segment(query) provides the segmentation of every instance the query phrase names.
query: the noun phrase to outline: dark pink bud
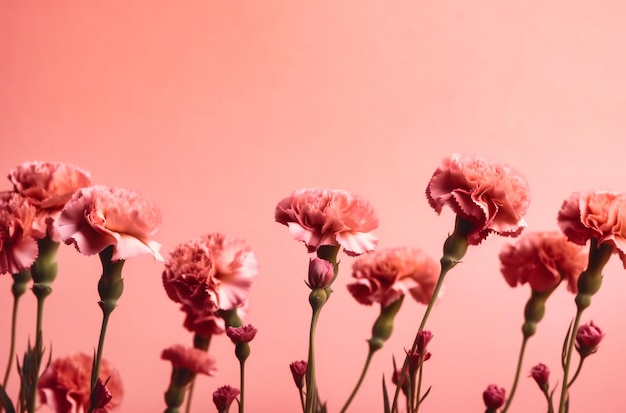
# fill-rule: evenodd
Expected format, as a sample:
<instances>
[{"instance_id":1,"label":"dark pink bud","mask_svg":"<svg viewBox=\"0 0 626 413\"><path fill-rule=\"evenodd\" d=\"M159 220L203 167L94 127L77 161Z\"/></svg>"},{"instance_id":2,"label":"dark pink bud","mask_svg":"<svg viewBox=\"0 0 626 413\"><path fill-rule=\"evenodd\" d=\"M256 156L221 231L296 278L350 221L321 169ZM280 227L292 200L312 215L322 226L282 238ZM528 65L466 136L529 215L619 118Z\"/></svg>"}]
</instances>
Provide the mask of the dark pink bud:
<instances>
[{"instance_id":1,"label":"dark pink bud","mask_svg":"<svg viewBox=\"0 0 626 413\"><path fill-rule=\"evenodd\" d=\"M295 383L298 388L302 389L304 385L304 378L306 373L307 367L307 361L295 361L290 364L290 369Z\"/></svg>"},{"instance_id":2,"label":"dark pink bud","mask_svg":"<svg viewBox=\"0 0 626 413\"><path fill-rule=\"evenodd\" d=\"M431 357L431 353L427 352L421 356L421 354L418 350L416 350L410 354L409 359L409 372L414 375L418 370L421 364L425 361L429 360ZM420 357L422 358L420 362ZM409 352L406 353L409 354Z\"/></svg>"},{"instance_id":3,"label":"dark pink bud","mask_svg":"<svg viewBox=\"0 0 626 413\"><path fill-rule=\"evenodd\" d=\"M230 338L233 343L237 344L244 343L248 343L253 340L258 330L249 324L244 326L238 327L228 327L226 331L226 335Z\"/></svg>"},{"instance_id":4,"label":"dark pink bud","mask_svg":"<svg viewBox=\"0 0 626 413\"><path fill-rule=\"evenodd\" d=\"M226 385L217 389L213 394L213 401L217 409L220 413L229 411L231 405L236 398L240 393L239 389Z\"/></svg>"},{"instance_id":5,"label":"dark pink bud","mask_svg":"<svg viewBox=\"0 0 626 413\"><path fill-rule=\"evenodd\" d=\"M430 331L426 330L423 330L418 332L417 337L417 349L419 353L424 353L428 344L432 339L433 335Z\"/></svg>"},{"instance_id":6,"label":"dark pink bud","mask_svg":"<svg viewBox=\"0 0 626 413\"><path fill-rule=\"evenodd\" d=\"M549 379L550 371L546 365L542 363L538 363L538 364L531 368L529 377L532 377L537 383L542 390L547 390L549 385Z\"/></svg>"},{"instance_id":7,"label":"dark pink bud","mask_svg":"<svg viewBox=\"0 0 626 413\"><path fill-rule=\"evenodd\" d=\"M308 284L311 289L323 288L327 288L331 283L334 278L334 267L332 263L323 259L316 257L310 259L308 274Z\"/></svg>"},{"instance_id":8,"label":"dark pink bud","mask_svg":"<svg viewBox=\"0 0 626 413\"><path fill-rule=\"evenodd\" d=\"M104 382L99 378L98 378L96 383L92 391L90 398L90 402L91 406L95 409L100 409L105 407L112 399L112 395Z\"/></svg>"},{"instance_id":9,"label":"dark pink bud","mask_svg":"<svg viewBox=\"0 0 626 413\"><path fill-rule=\"evenodd\" d=\"M491 383L483 393L483 399L486 406L489 410L495 410L499 408L504 404L505 398L505 389Z\"/></svg>"},{"instance_id":10,"label":"dark pink bud","mask_svg":"<svg viewBox=\"0 0 626 413\"><path fill-rule=\"evenodd\" d=\"M579 327L576 336L576 348L581 357L585 357L596 352L598 349L600 343L605 336L605 332L599 327L594 324L592 320L590 322Z\"/></svg>"}]
</instances>

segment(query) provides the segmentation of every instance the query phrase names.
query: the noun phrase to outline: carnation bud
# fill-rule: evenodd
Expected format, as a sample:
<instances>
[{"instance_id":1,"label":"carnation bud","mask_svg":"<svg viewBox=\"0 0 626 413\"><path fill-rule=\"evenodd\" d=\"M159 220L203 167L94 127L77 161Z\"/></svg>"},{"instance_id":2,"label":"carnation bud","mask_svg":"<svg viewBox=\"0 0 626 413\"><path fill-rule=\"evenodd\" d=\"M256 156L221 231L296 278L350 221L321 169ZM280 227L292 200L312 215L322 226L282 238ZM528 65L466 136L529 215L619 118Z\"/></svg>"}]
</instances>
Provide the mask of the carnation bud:
<instances>
[{"instance_id":1,"label":"carnation bud","mask_svg":"<svg viewBox=\"0 0 626 413\"><path fill-rule=\"evenodd\" d=\"M483 393L483 399L488 411L495 411L503 405L505 400L505 389L491 383Z\"/></svg>"},{"instance_id":2,"label":"carnation bud","mask_svg":"<svg viewBox=\"0 0 626 413\"><path fill-rule=\"evenodd\" d=\"M217 389L213 394L213 401L219 413L223 413L228 412L232 403L240 393L239 390L228 385L226 385Z\"/></svg>"},{"instance_id":3,"label":"carnation bud","mask_svg":"<svg viewBox=\"0 0 626 413\"><path fill-rule=\"evenodd\" d=\"M316 257L310 259L308 274L308 284L311 289L324 288L329 287L333 280L335 275L334 272L334 268L333 264L326 260Z\"/></svg>"},{"instance_id":4,"label":"carnation bud","mask_svg":"<svg viewBox=\"0 0 626 413\"><path fill-rule=\"evenodd\" d=\"M546 365L542 363L538 363L538 364L532 367L529 377L532 377L543 391L547 390L549 386L549 379L550 371Z\"/></svg>"},{"instance_id":5,"label":"carnation bud","mask_svg":"<svg viewBox=\"0 0 626 413\"><path fill-rule=\"evenodd\" d=\"M605 332L599 327L594 324L592 320L590 322L579 327L576 336L576 349L583 358L597 351L600 343L605 336Z\"/></svg>"},{"instance_id":6,"label":"carnation bud","mask_svg":"<svg viewBox=\"0 0 626 413\"><path fill-rule=\"evenodd\" d=\"M304 378L306 373L307 367L307 362L302 360L300 361L295 361L290 364L290 369L295 383L298 388L302 389L304 385Z\"/></svg>"}]
</instances>

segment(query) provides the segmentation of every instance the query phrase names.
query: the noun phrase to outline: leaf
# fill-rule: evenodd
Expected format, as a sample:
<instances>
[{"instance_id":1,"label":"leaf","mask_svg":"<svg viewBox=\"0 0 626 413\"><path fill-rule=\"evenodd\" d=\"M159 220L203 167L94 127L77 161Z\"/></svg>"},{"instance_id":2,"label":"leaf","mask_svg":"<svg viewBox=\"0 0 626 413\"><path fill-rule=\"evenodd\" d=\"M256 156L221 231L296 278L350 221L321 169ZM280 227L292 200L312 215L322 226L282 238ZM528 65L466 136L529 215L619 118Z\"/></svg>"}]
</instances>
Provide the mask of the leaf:
<instances>
[{"instance_id":1,"label":"leaf","mask_svg":"<svg viewBox=\"0 0 626 413\"><path fill-rule=\"evenodd\" d=\"M572 333L572 328L574 321L573 319L570 323L563 345L561 359L562 368L565 369L569 340L570 340L570 336L573 332Z\"/></svg>"},{"instance_id":2,"label":"leaf","mask_svg":"<svg viewBox=\"0 0 626 413\"><path fill-rule=\"evenodd\" d=\"M418 405L420 405L425 399L429 394L432 388L432 386L430 386L426 392L423 395L418 402Z\"/></svg>"},{"instance_id":3,"label":"leaf","mask_svg":"<svg viewBox=\"0 0 626 413\"><path fill-rule=\"evenodd\" d=\"M385 379L383 373L382 386L383 391L384 409L384 413L390 413L391 411L388 393L386 386Z\"/></svg>"},{"instance_id":4,"label":"leaf","mask_svg":"<svg viewBox=\"0 0 626 413\"><path fill-rule=\"evenodd\" d=\"M6 413L15 413L15 408L11 400L7 394L3 386L0 385L0 401L3 407L6 409Z\"/></svg>"}]
</instances>

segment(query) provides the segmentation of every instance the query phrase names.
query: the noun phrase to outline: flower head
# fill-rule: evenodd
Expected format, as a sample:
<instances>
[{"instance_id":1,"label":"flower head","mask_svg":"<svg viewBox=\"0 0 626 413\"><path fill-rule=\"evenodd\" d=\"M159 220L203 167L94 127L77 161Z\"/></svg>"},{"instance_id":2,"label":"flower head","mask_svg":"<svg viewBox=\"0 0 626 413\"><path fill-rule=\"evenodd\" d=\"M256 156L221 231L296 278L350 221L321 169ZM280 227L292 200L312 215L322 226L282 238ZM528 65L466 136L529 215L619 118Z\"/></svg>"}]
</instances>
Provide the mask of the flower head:
<instances>
[{"instance_id":1,"label":"flower head","mask_svg":"<svg viewBox=\"0 0 626 413\"><path fill-rule=\"evenodd\" d=\"M209 376L213 376L216 374L217 370L215 366L215 362L205 351L191 347L187 347L180 345L174 345L163 350L161 355L161 359L170 361L175 368L180 368L188 370L197 374L203 374Z\"/></svg>"},{"instance_id":2,"label":"flower head","mask_svg":"<svg viewBox=\"0 0 626 413\"><path fill-rule=\"evenodd\" d=\"M327 288L332 282L334 278L334 268L333 264L326 260L316 257L310 258L308 273L308 286L313 289L320 288Z\"/></svg>"},{"instance_id":3,"label":"flower head","mask_svg":"<svg viewBox=\"0 0 626 413\"><path fill-rule=\"evenodd\" d=\"M213 401L219 413L228 412L232 403L240 393L239 390L228 385L226 385L217 389L213 394Z\"/></svg>"},{"instance_id":4,"label":"flower head","mask_svg":"<svg viewBox=\"0 0 626 413\"><path fill-rule=\"evenodd\" d=\"M595 239L600 244L608 244L614 246L626 269L626 195L607 191L573 193L562 205L557 217L559 226L570 242L581 245L585 245L589 239Z\"/></svg>"},{"instance_id":5,"label":"flower head","mask_svg":"<svg viewBox=\"0 0 626 413\"><path fill-rule=\"evenodd\" d=\"M228 240L223 234L212 233L178 245L171 253L166 262L162 276L164 287L171 300L182 304L181 308L187 315L185 327L204 336L209 336L193 326L200 328L206 332L224 332L224 322L215 317L216 310L225 310L240 309L247 304L249 291L252 284L252 279L258 274L258 264L255 256L246 242L240 239Z\"/></svg>"},{"instance_id":6,"label":"flower head","mask_svg":"<svg viewBox=\"0 0 626 413\"><path fill-rule=\"evenodd\" d=\"M547 390L549 386L549 380L550 370L546 365L542 363L538 363L538 364L532 367L529 377L533 378L542 390Z\"/></svg>"},{"instance_id":7,"label":"flower head","mask_svg":"<svg viewBox=\"0 0 626 413\"><path fill-rule=\"evenodd\" d=\"M432 332L428 330L422 330L417 333L417 344L416 348L418 352L423 352L426 350L428 343L432 340L433 336Z\"/></svg>"},{"instance_id":8,"label":"flower head","mask_svg":"<svg viewBox=\"0 0 626 413\"><path fill-rule=\"evenodd\" d=\"M47 232L52 240L59 242L60 238L55 228L55 223L64 206L76 190L91 185L91 178L89 172L70 164L57 162L41 162L35 161L24 163L10 171L8 178L12 183L16 191L26 198L37 210L38 217L47 225ZM46 236L45 231L41 237Z\"/></svg>"},{"instance_id":9,"label":"flower head","mask_svg":"<svg viewBox=\"0 0 626 413\"><path fill-rule=\"evenodd\" d=\"M483 393L483 400L485 404L488 409L495 410L499 408L504 404L505 398L505 389L494 384L490 384L487 388Z\"/></svg>"},{"instance_id":10,"label":"flower head","mask_svg":"<svg viewBox=\"0 0 626 413\"><path fill-rule=\"evenodd\" d=\"M228 327L226 330L226 335L230 338L232 342L236 344L243 343L248 343L253 340L258 330L249 324L244 326L238 327Z\"/></svg>"},{"instance_id":11,"label":"flower head","mask_svg":"<svg viewBox=\"0 0 626 413\"><path fill-rule=\"evenodd\" d=\"M152 239L161 223L161 215L159 209L152 203L136 192L120 188L112 188L104 186L93 186L78 190L67 203L58 220L58 231L66 244L74 244L77 250L86 255L92 255L100 252L109 246L114 246L113 260L127 259L142 254L151 254L158 260L162 260L159 250L161 245Z\"/></svg>"},{"instance_id":12,"label":"flower head","mask_svg":"<svg viewBox=\"0 0 626 413\"><path fill-rule=\"evenodd\" d=\"M290 369L295 383L298 389L302 389L304 385L304 379L306 374L307 366L307 362L302 360L298 361L295 361L290 364Z\"/></svg>"},{"instance_id":13,"label":"flower head","mask_svg":"<svg viewBox=\"0 0 626 413\"><path fill-rule=\"evenodd\" d=\"M580 353L581 357L585 357L598 351L597 350L606 333L599 327L594 324L592 320L588 324L583 325L578 328L575 340L576 340L576 350Z\"/></svg>"},{"instance_id":14,"label":"flower head","mask_svg":"<svg viewBox=\"0 0 626 413\"><path fill-rule=\"evenodd\" d=\"M527 282L534 291L543 292L553 289L563 280L567 283L568 290L577 293L577 279L585 267L587 258L585 250L581 247L568 241L562 233L553 231L551 232L529 232L522 234L514 244L506 244L500 252L501 271L509 285L513 287Z\"/></svg>"},{"instance_id":15,"label":"flower head","mask_svg":"<svg viewBox=\"0 0 626 413\"><path fill-rule=\"evenodd\" d=\"M370 305L376 302L385 307L407 293L411 294L416 301L426 304L430 301L439 275L439 264L420 249L409 247L399 247L380 250L359 257L353 262L352 275L357 280L347 285L348 289L357 301L363 304Z\"/></svg>"},{"instance_id":16,"label":"flower head","mask_svg":"<svg viewBox=\"0 0 626 413\"><path fill-rule=\"evenodd\" d=\"M520 174L508 166L481 157L465 156L454 154L445 159L432 176L426 190L426 195L431 206L438 214L446 204L460 217L472 223L473 228L468 237L469 244L477 245L491 233L507 236L518 236L526 225L523 217L528 210L530 199L528 184Z\"/></svg>"},{"instance_id":17,"label":"flower head","mask_svg":"<svg viewBox=\"0 0 626 413\"><path fill-rule=\"evenodd\" d=\"M38 392L41 403L48 406L56 413L82 413L88 411L90 403L90 380L92 364L92 357L82 353L54 360L41 376L38 385ZM105 387L110 394L112 398L108 398L105 393L99 401L103 403L101 412L107 412L118 407L123 396L121 379L119 374L106 360L102 360L99 380L103 378L108 381ZM104 404L105 399L109 400Z\"/></svg>"},{"instance_id":18,"label":"flower head","mask_svg":"<svg viewBox=\"0 0 626 413\"><path fill-rule=\"evenodd\" d=\"M378 227L378 220L371 205L363 199L345 190L321 189L313 188L297 190L279 202L275 211L275 220L288 227L292 235L296 240L304 242L309 252L315 252L322 245L341 246L348 255L354 256L375 250L378 239L370 232Z\"/></svg>"},{"instance_id":19,"label":"flower head","mask_svg":"<svg viewBox=\"0 0 626 413\"><path fill-rule=\"evenodd\" d=\"M38 246L36 240L45 236L45 229L42 233L36 223L36 209L22 196L14 192L0 192L0 274L7 273L15 274L31 266L38 256Z\"/></svg>"}]
</instances>

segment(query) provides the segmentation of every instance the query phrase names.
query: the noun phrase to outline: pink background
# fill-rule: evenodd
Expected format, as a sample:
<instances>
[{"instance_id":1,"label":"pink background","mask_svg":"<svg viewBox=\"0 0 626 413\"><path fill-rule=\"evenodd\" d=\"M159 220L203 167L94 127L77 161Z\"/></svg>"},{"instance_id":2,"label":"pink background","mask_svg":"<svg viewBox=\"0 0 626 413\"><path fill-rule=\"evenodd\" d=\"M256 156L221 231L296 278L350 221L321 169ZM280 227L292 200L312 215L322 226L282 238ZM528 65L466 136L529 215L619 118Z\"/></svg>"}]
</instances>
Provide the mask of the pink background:
<instances>
[{"instance_id":1,"label":"pink background","mask_svg":"<svg viewBox=\"0 0 626 413\"><path fill-rule=\"evenodd\" d=\"M439 218L427 205L423 190L441 158L453 152L480 154L510 163L526 175L534 196L527 218L530 230L556 229L555 215L562 201L574 190L607 189L626 191L623 133L626 128L626 31L623 1L537 1L313 1L151 1L114 2L4 1L0 4L0 172L27 160L69 161L91 171L95 182L139 190L161 205L164 221L159 237L165 256L176 244L213 230L250 241L262 268L252 292L249 321L259 328L248 364L247 412L295 412L300 407L287 364L305 357L309 310L304 282L308 254L273 218L274 205L294 189L312 186L345 188L368 198L378 211L380 246L416 245L439 258L442 243L454 222L448 210ZM468 252L463 264L450 273L445 294L428 324L434 335L425 383L434 386L423 411L484 411L480 393L491 382L510 388L521 336L522 310L530 289L510 289L499 274L497 255L505 240L494 236ZM126 290L112 319L104 356L121 369L127 391L121 412L163 411L162 395L168 382L170 366L158 359L161 349L175 343L190 343L191 335L182 328L183 315L162 291L159 264L144 256L125 263ZM605 283L583 321L592 319L608 331L599 353L589 359L573 390L572 411L625 411L622 367L626 365L624 321L626 278L620 263L614 258L606 268ZM322 314L318 336L320 393L337 412L351 390L364 360L370 327L379 310L358 305L345 290L351 259L344 256L334 295ZM54 356L94 349L100 321L96 289L100 263L64 246L59 253L60 273L47 304L45 340L53 343ZM562 288L548 301L548 312L529 348L517 400L510 412L546 411L542 397L526 371L541 360L553 370L552 385L560 380L559 357L562 339L574 312L573 297ZM390 376L392 353L399 357L411 340L424 308L408 300L398 317L394 336L378 354L351 411L382 411L380 375ZM220 377L199 379L194 411L212 411L211 392L223 384L238 385L237 366L230 342L221 336L210 347L219 362ZM10 276L0 276L0 367L5 363L10 315ZM34 328L34 300L30 294L22 302L19 351ZM15 395L15 376L9 389Z\"/></svg>"}]
</instances>

